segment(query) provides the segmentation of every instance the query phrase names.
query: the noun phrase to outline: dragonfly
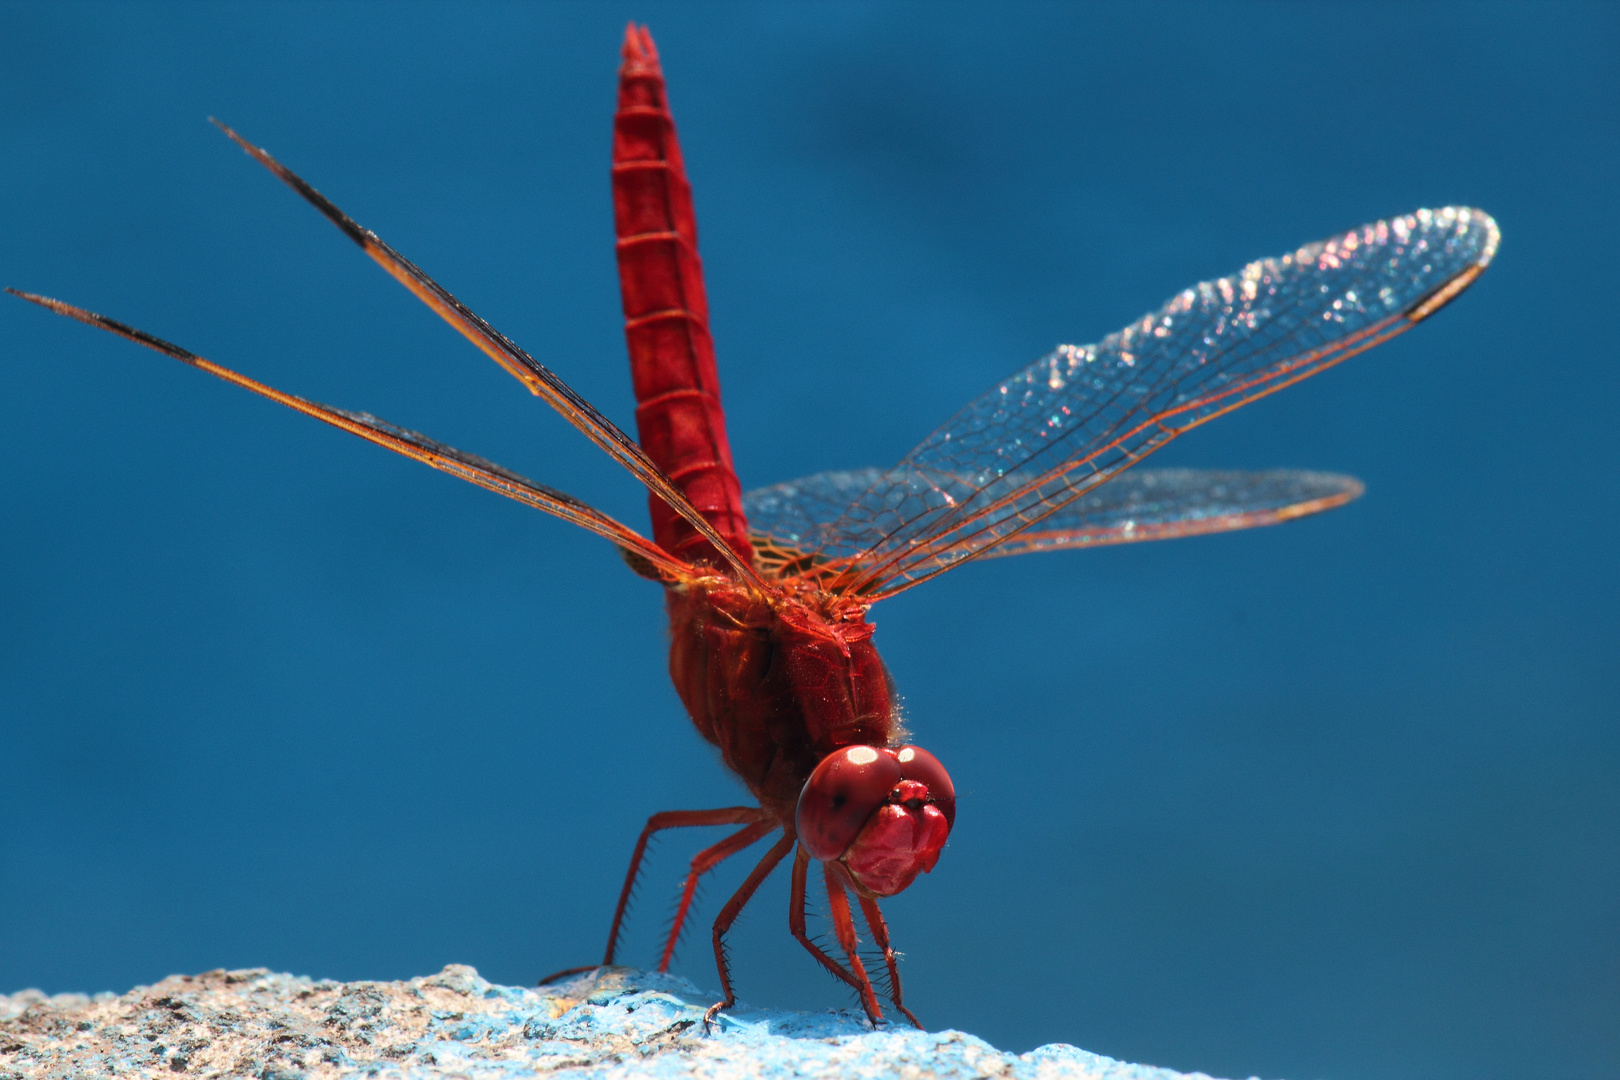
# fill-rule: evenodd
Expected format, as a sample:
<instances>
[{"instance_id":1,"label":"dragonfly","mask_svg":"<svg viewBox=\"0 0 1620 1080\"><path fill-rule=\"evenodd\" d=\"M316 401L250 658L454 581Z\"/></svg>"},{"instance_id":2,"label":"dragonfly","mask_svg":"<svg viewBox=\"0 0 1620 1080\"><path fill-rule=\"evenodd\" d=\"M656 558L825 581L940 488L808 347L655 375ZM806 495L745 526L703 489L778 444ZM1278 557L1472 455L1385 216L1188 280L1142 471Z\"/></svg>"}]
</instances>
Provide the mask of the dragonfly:
<instances>
[{"instance_id":1,"label":"dragonfly","mask_svg":"<svg viewBox=\"0 0 1620 1080\"><path fill-rule=\"evenodd\" d=\"M367 413L332 407L279 390L129 325L59 300L10 289L15 296L134 342L393 451L584 528L614 544L632 570L662 586L671 633L669 672L691 722L754 796L754 805L654 813L639 836L611 922L603 965L612 965L650 838L666 829L727 826L734 830L692 858L658 968L668 970L702 878L731 856L776 837L717 915L710 932L723 998L707 1010L704 1028L737 1000L723 938L763 881L790 857L789 931L823 969L852 989L873 1025L884 1021L881 995L914 1026L880 904L935 868L956 819L956 795L947 769L904 730L893 680L873 645L872 605L975 559L1208 534L1283 522L1348 504L1364 490L1351 476L1292 470L1246 472L1136 467L1179 435L1393 338L1433 315L1476 280L1495 256L1500 232L1489 214L1465 206L1419 211L1363 225L1184 290L1143 318L1089 346L1061 345L973 399L891 467L824 473L743 493L733 467L708 316L694 211L657 50L646 27L630 23L623 43L611 168L616 247L639 436L633 439L558 376L271 155L217 120L225 135L320 212L396 280L634 476L649 491L650 538L566 493ZM813 867L821 875L835 947L809 935L807 889ZM875 949L863 963L855 907Z\"/></svg>"}]
</instances>

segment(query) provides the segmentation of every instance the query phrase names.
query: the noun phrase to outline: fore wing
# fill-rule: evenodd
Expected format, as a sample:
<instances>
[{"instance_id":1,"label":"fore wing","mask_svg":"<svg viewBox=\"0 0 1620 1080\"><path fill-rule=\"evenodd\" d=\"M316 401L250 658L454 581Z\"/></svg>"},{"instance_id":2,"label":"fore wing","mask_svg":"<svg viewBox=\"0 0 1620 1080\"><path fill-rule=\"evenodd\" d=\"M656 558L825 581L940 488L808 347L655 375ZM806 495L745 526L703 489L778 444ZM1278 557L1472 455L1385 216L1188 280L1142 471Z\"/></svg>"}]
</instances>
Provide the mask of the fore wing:
<instances>
[{"instance_id":1,"label":"fore wing","mask_svg":"<svg viewBox=\"0 0 1620 1080\"><path fill-rule=\"evenodd\" d=\"M1477 209L1444 208L1373 223L1183 291L1157 311L1090 347L1061 346L972 402L852 500L840 516L805 539L818 558L842 569L829 587L876 598L892 594L1004 543L1191 428L1302 379L1401 333L1448 303L1479 275L1494 255L1499 235L1493 219Z\"/></svg>"},{"instance_id":2,"label":"fore wing","mask_svg":"<svg viewBox=\"0 0 1620 1080\"><path fill-rule=\"evenodd\" d=\"M1084 493L1036 523L981 552L981 558L1191 536L1274 524L1341 506L1360 496L1364 485L1350 476L1299 470L1237 471L1138 468L1126 472ZM852 500L882 480L885 470L870 469L822 473L746 493L743 502L760 562L775 576L818 575L838 569L816 561L813 544L817 531L837 520Z\"/></svg>"},{"instance_id":3,"label":"fore wing","mask_svg":"<svg viewBox=\"0 0 1620 1080\"><path fill-rule=\"evenodd\" d=\"M603 536L633 556L638 556L673 581L691 572L691 568L633 530L575 498L525 478L502 467L366 413L343 410L282 392L133 327L60 301L7 288L8 292L60 314L125 338L384 447L485 488L544 511Z\"/></svg>"},{"instance_id":4,"label":"fore wing","mask_svg":"<svg viewBox=\"0 0 1620 1080\"><path fill-rule=\"evenodd\" d=\"M551 371L483 320L424 272L369 230L358 224L312 186L217 119L213 122L246 152L316 208L390 274L455 329L525 385L683 517L726 558L744 581L761 585L752 567L738 557L713 527L644 452L638 444Z\"/></svg>"}]
</instances>

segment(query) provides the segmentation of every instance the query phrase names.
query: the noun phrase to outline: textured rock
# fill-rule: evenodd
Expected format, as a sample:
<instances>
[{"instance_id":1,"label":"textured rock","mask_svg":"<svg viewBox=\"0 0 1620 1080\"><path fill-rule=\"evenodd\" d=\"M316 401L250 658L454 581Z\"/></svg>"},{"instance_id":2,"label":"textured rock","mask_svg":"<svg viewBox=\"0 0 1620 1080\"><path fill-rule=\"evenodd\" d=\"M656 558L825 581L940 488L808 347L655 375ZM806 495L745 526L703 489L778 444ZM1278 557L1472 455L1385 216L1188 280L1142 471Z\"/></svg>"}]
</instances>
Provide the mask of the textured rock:
<instances>
[{"instance_id":1,"label":"textured rock","mask_svg":"<svg viewBox=\"0 0 1620 1080\"><path fill-rule=\"evenodd\" d=\"M488 1080L537 1076L579 1078L775 1077L1036 1078L1078 1077L1090 1080L1174 1080L1184 1074L1126 1064L1063 1045L1046 1046L1023 1055L1006 1054L965 1033L873 1028L857 1014L773 1012L742 1005L722 1016L712 1036L703 1035L702 1012L715 998L683 980L624 968L607 969L555 986L529 990L491 985L470 968L453 964L437 975L392 983L337 983L251 970L176 977L123 994L45 996L34 990L0 998L0 1078L245 1077L273 1080L361 1077L395 1080L457 1077Z\"/></svg>"}]
</instances>

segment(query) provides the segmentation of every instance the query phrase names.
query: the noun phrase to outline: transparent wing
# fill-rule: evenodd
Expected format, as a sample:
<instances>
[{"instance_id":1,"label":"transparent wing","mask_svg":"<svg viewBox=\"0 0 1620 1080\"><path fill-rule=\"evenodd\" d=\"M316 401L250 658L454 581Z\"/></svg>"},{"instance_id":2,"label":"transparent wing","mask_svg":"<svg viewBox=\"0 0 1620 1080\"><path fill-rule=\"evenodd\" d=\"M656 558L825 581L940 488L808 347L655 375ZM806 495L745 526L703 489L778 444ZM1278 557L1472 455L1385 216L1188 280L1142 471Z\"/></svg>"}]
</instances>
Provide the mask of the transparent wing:
<instances>
[{"instance_id":1,"label":"transparent wing","mask_svg":"<svg viewBox=\"0 0 1620 1080\"><path fill-rule=\"evenodd\" d=\"M1091 489L1033 525L982 552L984 558L1200 535L1275 524L1345 505L1364 493L1362 482L1346 475L1294 470L1271 470L1257 472L1135 468Z\"/></svg>"},{"instance_id":2,"label":"transparent wing","mask_svg":"<svg viewBox=\"0 0 1620 1080\"><path fill-rule=\"evenodd\" d=\"M603 536L617 545L631 563L647 575L675 581L690 573L692 569L625 525L571 496L531 480L477 456L449 447L417 432L402 428L367 413L342 410L280 391L152 335L112 319L57 300L8 288L7 292L60 314L125 338L312 417L439 470L551 514Z\"/></svg>"},{"instance_id":3,"label":"transparent wing","mask_svg":"<svg viewBox=\"0 0 1620 1080\"><path fill-rule=\"evenodd\" d=\"M803 548L814 543L820 531L840 519L853 501L883 478L885 470L877 468L864 468L855 470L822 472L803 478L750 491L743 495L744 508L751 531L769 537L782 544Z\"/></svg>"},{"instance_id":4,"label":"transparent wing","mask_svg":"<svg viewBox=\"0 0 1620 1080\"><path fill-rule=\"evenodd\" d=\"M772 578L809 575L828 576L834 568L827 559L816 554L818 541L823 532L843 515L850 503L881 480L885 471L876 467L855 470L825 472L743 493L743 508L756 561Z\"/></svg>"},{"instance_id":5,"label":"transparent wing","mask_svg":"<svg viewBox=\"0 0 1620 1080\"><path fill-rule=\"evenodd\" d=\"M1252 263L1237 273L1187 289L1157 311L1090 347L1062 346L972 402L854 498L839 518L808 535L806 548L841 571L829 587L876 598L894 593L1007 541L1191 428L1327 368L1416 324L1459 294L1490 262L1500 237L1493 219L1477 209L1444 208L1373 223L1284 256Z\"/></svg>"},{"instance_id":6,"label":"transparent wing","mask_svg":"<svg viewBox=\"0 0 1620 1080\"><path fill-rule=\"evenodd\" d=\"M1344 505L1363 494L1363 484L1350 476L1298 470L1271 470L1259 472L1135 468L1084 493L1035 524L980 552L983 558L1199 535L1274 524ZM838 519L851 501L882 479L885 470L869 469L823 473L750 492L744 495L744 507L762 564L775 577L798 575L824 576L838 568L815 554L812 543L819 530Z\"/></svg>"},{"instance_id":7,"label":"transparent wing","mask_svg":"<svg viewBox=\"0 0 1620 1080\"><path fill-rule=\"evenodd\" d=\"M211 121L247 153L316 208L390 274L457 331L526 386L684 518L730 562L742 580L756 586L760 584L751 567L732 551L714 528L643 451L640 446L561 379L493 327L369 229L365 229L304 180L223 123Z\"/></svg>"}]
</instances>

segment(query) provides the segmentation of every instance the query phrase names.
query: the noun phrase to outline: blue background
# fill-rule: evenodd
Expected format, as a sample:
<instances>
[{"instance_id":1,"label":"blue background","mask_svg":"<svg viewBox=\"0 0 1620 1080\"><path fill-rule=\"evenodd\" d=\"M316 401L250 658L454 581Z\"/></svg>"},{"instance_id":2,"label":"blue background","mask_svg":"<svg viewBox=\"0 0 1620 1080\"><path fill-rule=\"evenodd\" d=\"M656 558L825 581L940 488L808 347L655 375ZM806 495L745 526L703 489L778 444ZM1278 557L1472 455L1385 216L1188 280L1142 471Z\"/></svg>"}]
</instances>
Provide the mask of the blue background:
<instances>
[{"instance_id":1,"label":"blue background","mask_svg":"<svg viewBox=\"0 0 1620 1080\"><path fill-rule=\"evenodd\" d=\"M627 17L649 21L663 53L696 197L735 456L745 485L894 460L967 399L1057 343L1095 341L1189 284L1367 220L1450 202L1485 207L1504 228L1498 263L1454 306L1409 336L1183 439L1159 464L1322 468L1360 475L1369 493L1350 509L1269 531L970 565L873 611L918 739L944 758L962 793L958 826L938 871L887 906L918 1015L1018 1050L1059 1040L1114 1056L1235 1077L1601 1077L1620 1071L1620 894L1615 432L1620 10L1612 5L682 6L612 3L546 6L0 6L0 281L89 305L297 393L382 415L556 485L642 528L644 497L616 468L203 122L214 113L265 145L628 426L632 419L613 259L607 164L618 43ZM0 317L0 989L121 990L174 973L250 965L344 979L408 977L460 961L511 984L596 958L632 840L650 811L736 803L740 794L686 722L666 678L660 596L601 541L113 339L8 300ZM817 1008L849 1002L787 936L779 875L734 935L740 993L754 1003ZM649 964L693 835L666 843L652 868L624 959ZM678 969L714 987L703 916ZM707 890L710 915L743 869Z\"/></svg>"}]
</instances>

